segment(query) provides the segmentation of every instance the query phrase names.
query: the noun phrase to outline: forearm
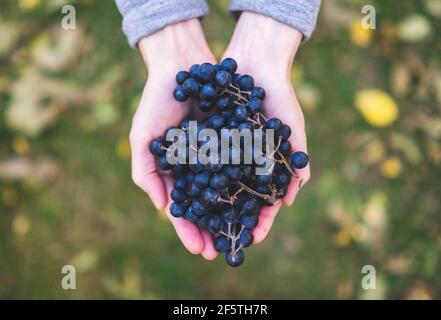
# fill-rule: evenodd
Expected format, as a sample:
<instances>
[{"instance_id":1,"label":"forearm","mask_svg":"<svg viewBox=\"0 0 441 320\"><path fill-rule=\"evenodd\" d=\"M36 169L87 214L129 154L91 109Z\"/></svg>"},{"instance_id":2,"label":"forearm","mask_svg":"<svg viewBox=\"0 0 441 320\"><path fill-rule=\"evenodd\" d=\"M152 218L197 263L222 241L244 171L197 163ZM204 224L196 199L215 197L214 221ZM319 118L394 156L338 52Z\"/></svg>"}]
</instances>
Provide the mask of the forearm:
<instances>
[{"instance_id":1,"label":"forearm","mask_svg":"<svg viewBox=\"0 0 441 320\"><path fill-rule=\"evenodd\" d=\"M115 0L118 8L123 17L123 21L122 26L130 44L133 48L142 39L169 25L182 21L193 19L207 15L209 10L208 6L204 0L169 0L165 1L161 0Z\"/></svg>"},{"instance_id":2,"label":"forearm","mask_svg":"<svg viewBox=\"0 0 441 320\"><path fill-rule=\"evenodd\" d=\"M228 9L233 12L240 12L245 11L257 13L261 15L270 17L280 22L298 30L302 33L305 39L309 39L315 27L318 14L320 8L321 0L294 0L290 1L282 0L261 0L257 1L253 0L231 0Z\"/></svg>"},{"instance_id":3,"label":"forearm","mask_svg":"<svg viewBox=\"0 0 441 320\"><path fill-rule=\"evenodd\" d=\"M273 71L288 74L291 68L291 65L302 39L302 34L296 29L277 21L272 18L250 12L243 12L238 22L225 56L232 55L243 63L246 69L256 64L264 68L269 65Z\"/></svg>"}]
</instances>

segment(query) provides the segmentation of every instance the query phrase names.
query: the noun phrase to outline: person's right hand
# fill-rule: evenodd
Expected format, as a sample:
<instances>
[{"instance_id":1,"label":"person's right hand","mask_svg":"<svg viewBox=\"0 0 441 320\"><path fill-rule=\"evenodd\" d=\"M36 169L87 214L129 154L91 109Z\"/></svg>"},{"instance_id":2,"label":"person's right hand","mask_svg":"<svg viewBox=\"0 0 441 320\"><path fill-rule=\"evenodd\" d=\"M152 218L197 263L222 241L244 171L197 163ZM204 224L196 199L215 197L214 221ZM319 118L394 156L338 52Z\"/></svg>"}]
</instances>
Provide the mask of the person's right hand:
<instances>
[{"instance_id":1,"label":"person's right hand","mask_svg":"<svg viewBox=\"0 0 441 320\"><path fill-rule=\"evenodd\" d=\"M157 209L165 209L179 237L188 251L194 254L201 253L203 257L210 260L216 257L217 253L213 246L213 240L207 231L202 231L194 224L184 219L171 216L169 210L171 202L170 193L173 187L173 180L170 175L158 169L154 157L149 151L149 145L152 140L163 135L169 127L177 126L190 112L194 113L196 108L192 108L190 100L184 103L178 102L173 98L173 91L176 86L175 77L176 73L181 70L188 70L192 64L204 62L216 63L214 57L207 45L198 19L193 19L168 26L140 41L139 47L148 69L148 79L143 91L140 103L133 118L130 139L132 155L132 177L136 185L148 194Z\"/></svg>"}]
</instances>

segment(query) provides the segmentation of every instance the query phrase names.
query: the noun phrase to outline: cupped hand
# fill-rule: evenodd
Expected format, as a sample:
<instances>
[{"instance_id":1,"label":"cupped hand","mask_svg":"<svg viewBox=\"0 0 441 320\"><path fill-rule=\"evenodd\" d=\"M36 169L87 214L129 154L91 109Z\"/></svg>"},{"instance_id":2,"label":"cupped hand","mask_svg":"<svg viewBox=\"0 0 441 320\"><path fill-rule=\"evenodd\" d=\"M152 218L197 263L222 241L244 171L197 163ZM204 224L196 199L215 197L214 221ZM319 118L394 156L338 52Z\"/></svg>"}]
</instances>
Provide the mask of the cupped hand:
<instances>
[{"instance_id":1,"label":"cupped hand","mask_svg":"<svg viewBox=\"0 0 441 320\"><path fill-rule=\"evenodd\" d=\"M238 65L238 73L251 75L255 81L255 85L265 88L266 94L263 114L268 118L278 118L292 129L292 133L289 139L294 151L302 151L307 152L307 144L304 117L290 80L290 71L294 57L302 38L302 34L295 29L264 16L249 12L243 12L236 27L234 34L224 57L230 57L236 60ZM253 231L254 243L259 243L266 237L281 206L280 202L272 206L263 208L260 215L258 224ZM301 170L295 169L300 178L293 177L289 186L287 195L283 198L283 202L288 205L292 205L299 190L310 178L310 165Z\"/></svg>"},{"instance_id":2,"label":"cupped hand","mask_svg":"<svg viewBox=\"0 0 441 320\"><path fill-rule=\"evenodd\" d=\"M214 248L212 239L207 231L202 231L193 223L184 219L172 217L169 210L171 202L170 193L173 187L173 180L170 174L159 170L156 164L154 157L149 151L149 143L154 139L163 135L169 127L176 126L187 116L191 113L195 113L191 100L184 103L176 101L173 96L173 91L176 86L175 77L176 73L181 70L188 70L192 64L203 62L214 62L214 58L206 43L200 24L197 18L168 26L140 41L139 47L147 66L149 75L138 107L133 118L130 139L132 154L132 177L136 185L148 194L156 208L165 210L179 237L187 250L194 254L200 254L207 259L214 259L217 254Z\"/></svg>"}]
</instances>

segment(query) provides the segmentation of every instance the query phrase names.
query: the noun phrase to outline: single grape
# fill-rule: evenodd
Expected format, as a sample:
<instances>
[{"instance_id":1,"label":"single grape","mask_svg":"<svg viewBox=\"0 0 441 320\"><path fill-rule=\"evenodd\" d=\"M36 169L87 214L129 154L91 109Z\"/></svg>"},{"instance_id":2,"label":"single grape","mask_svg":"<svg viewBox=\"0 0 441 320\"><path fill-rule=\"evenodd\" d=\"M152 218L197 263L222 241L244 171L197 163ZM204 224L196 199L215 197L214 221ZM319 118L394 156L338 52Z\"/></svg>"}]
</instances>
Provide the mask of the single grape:
<instances>
[{"instance_id":1,"label":"single grape","mask_svg":"<svg viewBox=\"0 0 441 320\"><path fill-rule=\"evenodd\" d=\"M176 202L183 202L189 199L185 191L182 189L181 189L176 188L171 191L170 195L173 201L174 200Z\"/></svg>"},{"instance_id":2,"label":"single grape","mask_svg":"<svg viewBox=\"0 0 441 320\"><path fill-rule=\"evenodd\" d=\"M219 201L220 197L220 195L217 191L213 189L208 187L202 191L201 196L202 201L208 206L212 206L216 205Z\"/></svg>"},{"instance_id":3,"label":"single grape","mask_svg":"<svg viewBox=\"0 0 441 320\"><path fill-rule=\"evenodd\" d=\"M183 190L187 189L188 185L188 181L187 181L186 177L181 175L182 176L178 176L175 178L174 187L179 189L183 189Z\"/></svg>"},{"instance_id":4,"label":"single grape","mask_svg":"<svg viewBox=\"0 0 441 320\"><path fill-rule=\"evenodd\" d=\"M215 79L216 83L219 87L224 88L228 87L231 83L231 74L224 70L223 70L216 72Z\"/></svg>"},{"instance_id":5,"label":"single grape","mask_svg":"<svg viewBox=\"0 0 441 320\"><path fill-rule=\"evenodd\" d=\"M195 64L191 66L189 72L191 77L196 79L198 75L200 66L199 64Z\"/></svg>"},{"instance_id":6,"label":"single grape","mask_svg":"<svg viewBox=\"0 0 441 320\"><path fill-rule=\"evenodd\" d=\"M216 87L212 84L206 84L202 86L200 90L200 98L203 100L209 100L209 101L213 100L216 96Z\"/></svg>"},{"instance_id":7,"label":"single grape","mask_svg":"<svg viewBox=\"0 0 441 320\"><path fill-rule=\"evenodd\" d=\"M200 100L198 102L198 108L203 112L208 112L214 109L214 105L212 101Z\"/></svg>"},{"instance_id":8,"label":"single grape","mask_svg":"<svg viewBox=\"0 0 441 320\"><path fill-rule=\"evenodd\" d=\"M234 113L235 117L239 120L244 121L248 119L250 115L245 105L239 105L234 111Z\"/></svg>"},{"instance_id":9,"label":"single grape","mask_svg":"<svg viewBox=\"0 0 441 320\"><path fill-rule=\"evenodd\" d=\"M226 255L226 263L233 267L237 267L241 265L244 261L245 260L245 256L242 249L241 251L241 249L235 252L229 251Z\"/></svg>"},{"instance_id":10,"label":"single grape","mask_svg":"<svg viewBox=\"0 0 441 320\"><path fill-rule=\"evenodd\" d=\"M176 82L178 85L182 85L183 84L185 80L187 80L190 76L189 72L185 71L179 71L176 75Z\"/></svg>"},{"instance_id":11,"label":"single grape","mask_svg":"<svg viewBox=\"0 0 441 320\"><path fill-rule=\"evenodd\" d=\"M173 93L174 99L180 102L182 102L186 101L189 97L190 96L186 95L185 91L182 86L177 86L179 87L176 87Z\"/></svg>"},{"instance_id":12,"label":"single grape","mask_svg":"<svg viewBox=\"0 0 441 320\"><path fill-rule=\"evenodd\" d=\"M251 91L251 98L257 98L261 100L264 100L266 95L265 90L261 87L255 86Z\"/></svg>"},{"instance_id":13,"label":"single grape","mask_svg":"<svg viewBox=\"0 0 441 320\"><path fill-rule=\"evenodd\" d=\"M198 70L197 76L200 81L204 83L207 83L213 80L215 72L214 66L210 63L204 63L202 64L201 64Z\"/></svg>"},{"instance_id":14,"label":"single grape","mask_svg":"<svg viewBox=\"0 0 441 320\"><path fill-rule=\"evenodd\" d=\"M199 217L194 211L191 206L190 207L189 206L185 212L184 217L184 218L189 221L193 222L197 222L199 218Z\"/></svg>"},{"instance_id":15,"label":"single grape","mask_svg":"<svg viewBox=\"0 0 441 320\"><path fill-rule=\"evenodd\" d=\"M225 58L221 63L221 69L226 71L230 73L230 74L234 74L236 72L237 68L237 64L235 60L231 58Z\"/></svg>"},{"instance_id":16,"label":"single grape","mask_svg":"<svg viewBox=\"0 0 441 320\"><path fill-rule=\"evenodd\" d=\"M207 214L207 210L200 200L195 199L195 200L192 201L191 206L192 210L198 215L203 215Z\"/></svg>"},{"instance_id":17,"label":"single grape","mask_svg":"<svg viewBox=\"0 0 441 320\"><path fill-rule=\"evenodd\" d=\"M247 106L249 111L251 114L255 114L257 113L262 112L263 106L262 100L258 99L260 98L252 97L248 102Z\"/></svg>"},{"instance_id":18,"label":"single grape","mask_svg":"<svg viewBox=\"0 0 441 320\"><path fill-rule=\"evenodd\" d=\"M238 85L241 91L250 91L253 89L254 85L254 79L249 75L242 75L238 80Z\"/></svg>"},{"instance_id":19,"label":"single grape","mask_svg":"<svg viewBox=\"0 0 441 320\"><path fill-rule=\"evenodd\" d=\"M290 159L291 161L291 166L297 169L301 169L306 167L307 166L309 162L309 158L307 154L301 151L297 151L292 154Z\"/></svg>"},{"instance_id":20,"label":"single grape","mask_svg":"<svg viewBox=\"0 0 441 320\"><path fill-rule=\"evenodd\" d=\"M239 219L239 223L245 227L246 228L250 229L254 229L258 223L259 219L257 215L251 214L242 214Z\"/></svg>"},{"instance_id":21,"label":"single grape","mask_svg":"<svg viewBox=\"0 0 441 320\"><path fill-rule=\"evenodd\" d=\"M170 163L168 161L166 157L166 155L161 155L158 160L158 165L160 169L165 171L171 169L172 167Z\"/></svg>"},{"instance_id":22,"label":"single grape","mask_svg":"<svg viewBox=\"0 0 441 320\"><path fill-rule=\"evenodd\" d=\"M253 242L253 235L251 230L246 228L241 231L240 236L237 242L236 243L237 246L246 247L250 246Z\"/></svg>"},{"instance_id":23,"label":"single grape","mask_svg":"<svg viewBox=\"0 0 441 320\"><path fill-rule=\"evenodd\" d=\"M210 186L215 189L218 190L222 190L228 187L229 179L228 181L228 176L222 173L217 173L212 176L210 180Z\"/></svg>"},{"instance_id":24,"label":"single grape","mask_svg":"<svg viewBox=\"0 0 441 320\"><path fill-rule=\"evenodd\" d=\"M214 244L215 249L219 252L227 252L231 247L231 240L227 237L223 235L220 235L215 239Z\"/></svg>"},{"instance_id":25,"label":"single grape","mask_svg":"<svg viewBox=\"0 0 441 320\"><path fill-rule=\"evenodd\" d=\"M173 202L170 207L170 212L173 217L180 218L184 216L188 206L184 203L181 203Z\"/></svg>"},{"instance_id":26,"label":"single grape","mask_svg":"<svg viewBox=\"0 0 441 320\"><path fill-rule=\"evenodd\" d=\"M154 155L159 156L165 153L167 151L165 150L164 149L164 140L161 138L156 138L150 143L149 148L150 152Z\"/></svg>"},{"instance_id":27,"label":"single grape","mask_svg":"<svg viewBox=\"0 0 441 320\"><path fill-rule=\"evenodd\" d=\"M183 88L186 95L195 97L198 94L199 90L199 85L197 81L193 78L188 78L183 82L182 87Z\"/></svg>"},{"instance_id":28,"label":"single grape","mask_svg":"<svg viewBox=\"0 0 441 320\"><path fill-rule=\"evenodd\" d=\"M282 122L277 118L272 118L267 120L266 120L265 124L267 128L268 129L272 129L274 130L274 134L277 135L277 134L282 127Z\"/></svg>"},{"instance_id":29,"label":"single grape","mask_svg":"<svg viewBox=\"0 0 441 320\"><path fill-rule=\"evenodd\" d=\"M201 188L203 188L207 187L210 183L210 172L205 170L195 175L194 181L197 186Z\"/></svg>"}]
</instances>

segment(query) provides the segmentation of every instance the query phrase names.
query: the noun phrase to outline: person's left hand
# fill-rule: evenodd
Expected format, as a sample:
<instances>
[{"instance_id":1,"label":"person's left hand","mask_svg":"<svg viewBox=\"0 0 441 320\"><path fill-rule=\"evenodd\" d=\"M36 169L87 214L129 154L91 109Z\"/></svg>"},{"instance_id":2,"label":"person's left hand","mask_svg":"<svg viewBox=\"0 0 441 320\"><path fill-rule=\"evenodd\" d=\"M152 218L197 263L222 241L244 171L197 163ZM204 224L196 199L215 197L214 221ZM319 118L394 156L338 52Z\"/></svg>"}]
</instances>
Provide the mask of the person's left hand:
<instances>
[{"instance_id":1,"label":"person's left hand","mask_svg":"<svg viewBox=\"0 0 441 320\"><path fill-rule=\"evenodd\" d=\"M294 151L300 151L307 152L307 147L304 117L291 83L290 74L292 62L303 35L295 29L276 21L271 18L249 12L243 12L239 20L228 48L224 55L224 58L230 57L236 60L238 67L237 73L251 75L255 81L255 85L265 88L266 96L264 100L264 115L268 118L278 118L293 130L289 140ZM254 243L260 243L267 236L276 215L282 206L280 202L272 206L262 208L259 218L259 223L253 231ZM292 205L299 190L310 178L310 165L296 172L300 178L292 177L287 194L283 200L285 204Z\"/></svg>"}]
</instances>

